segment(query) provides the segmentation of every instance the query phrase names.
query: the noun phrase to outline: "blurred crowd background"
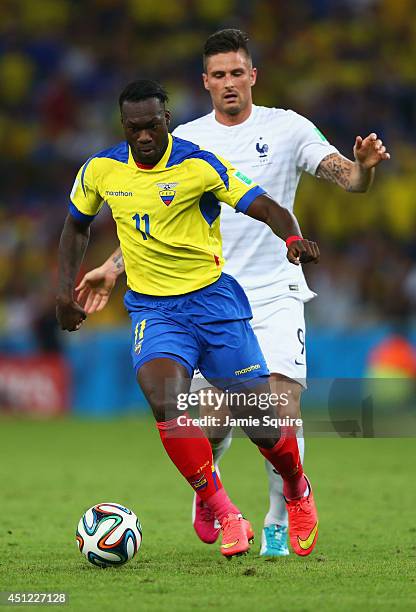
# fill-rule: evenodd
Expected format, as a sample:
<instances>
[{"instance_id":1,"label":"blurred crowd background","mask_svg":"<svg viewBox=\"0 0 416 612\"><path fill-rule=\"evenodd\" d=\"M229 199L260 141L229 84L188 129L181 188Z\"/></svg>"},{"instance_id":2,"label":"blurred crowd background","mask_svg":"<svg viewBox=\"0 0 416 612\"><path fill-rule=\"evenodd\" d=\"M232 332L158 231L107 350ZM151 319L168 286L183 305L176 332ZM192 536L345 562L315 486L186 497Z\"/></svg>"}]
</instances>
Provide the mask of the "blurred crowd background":
<instances>
[{"instance_id":1,"label":"blurred crowd background","mask_svg":"<svg viewBox=\"0 0 416 612\"><path fill-rule=\"evenodd\" d=\"M255 103L293 109L311 119L341 152L351 158L355 136L376 131L391 152L391 161L379 167L372 191L365 195L346 194L336 187L305 176L299 189L296 210L305 234L319 242L322 254L321 264L307 271L311 286L320 296L307 307L311 329L353 329L387 324L406 333L411 326L416 298L416 248L414 202L416 190L416 14L412 0L299 0L292 2L269 0L176 0L170 3L147 0L0 0L0 175L0 350L13 351L22 339L43 351L59 351L63 339L54 322L54 295L57 244L76 170L90 154L121 139L117 101L121 88L132 79L146 77L159 79L168 88L175 126L210 111L210 100L201 83L201 51L206 37L222 27L238 27L248 32L259 77L254 92ZM113 221L103 212L95 223L84 269L101 263L116 244ZM88 320L90 328L123 325L127 322L121 299L125 286L121 281L109 308Z\"/></svg>"}]
</instances>

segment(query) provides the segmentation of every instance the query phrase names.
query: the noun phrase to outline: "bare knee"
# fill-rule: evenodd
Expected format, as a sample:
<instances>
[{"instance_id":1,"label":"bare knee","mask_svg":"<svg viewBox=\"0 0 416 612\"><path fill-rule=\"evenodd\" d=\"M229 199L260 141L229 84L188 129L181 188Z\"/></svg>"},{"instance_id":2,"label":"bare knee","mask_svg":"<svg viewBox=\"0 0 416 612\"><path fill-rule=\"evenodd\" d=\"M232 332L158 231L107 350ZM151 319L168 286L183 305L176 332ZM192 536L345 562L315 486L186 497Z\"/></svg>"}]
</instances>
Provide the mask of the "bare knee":
<instances>
[{"instance_id":1,"label":"bare knee","mask_svg":"<svg viewBox=\"0 0 416 612\"><path fill-rule=\"evenodd\" d=\"M163 422L177 417L182 413L178 407L178 399L181 394L188 394L190 383L189 375L185 367L173 360L168 358L157 358L147 362L138 370L137 377L138 382L151 408L157 422Z\"/></svg>"},{"instance_id":2,"label":"bare knee","mask_svg":"<svg viewBox=\"0 0 416 612\"><path fill-rule=\"evenodd\" d=\"M153 392L151 392L146 396L152 410L154 416L157 422L164 422L175 418L184 412L178 410L177 402L173 399L167 397L160 393L160 392L156 390Z\"/></svg>"}]
</instances>

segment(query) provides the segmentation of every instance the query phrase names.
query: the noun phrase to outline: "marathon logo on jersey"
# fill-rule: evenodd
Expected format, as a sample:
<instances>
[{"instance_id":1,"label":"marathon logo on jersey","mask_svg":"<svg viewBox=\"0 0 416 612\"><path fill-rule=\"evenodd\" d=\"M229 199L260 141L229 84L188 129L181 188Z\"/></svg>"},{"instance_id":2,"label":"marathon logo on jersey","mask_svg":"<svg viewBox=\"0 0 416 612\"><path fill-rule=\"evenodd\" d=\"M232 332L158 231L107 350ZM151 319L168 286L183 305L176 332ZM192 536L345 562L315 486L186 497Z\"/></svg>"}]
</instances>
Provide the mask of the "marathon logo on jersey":
<instances>
[{"instance_id":1,"label":"marathon logo on jersey","mask_svg":"<svg viewBox=\"0 0 416 612\"><path fill-rule=\"evenodd\" d=\"M133 192L129 191L118 190L114 191L112 190L108 190L105 192L106 196L131 197L133 196Z\"/></svg>"},{"instance_id":2,"label":"marathon logo on jersey","mask_svg":"<svg viewBox=\"0 0 416 612\"><path fill-rule=\"evenodd\" d=\"M257 363L249 366L243 369L235 371L235 375L238 376L242 375L261 368L261 365Z\"/></svg>"},{"instance_id":3,"label":"marathon logo on jersey","mask_svg":"<svg viewBox=\"0 0 416 612\"><path fill-rule=\"evenodd\" d=\"M157 187L159 188L159 195L163 203L167 206L171 204L176 194L176 190L175 189L179 183L157 183Z\"/></svg>"},{"instance_id":4,"label":"marathon logo on jersey","mask_svg":"<svg viewBox=\"0 0 416 612\"><path fill-rule=\"evenodd\" d=\"M208 484L207 478L206 477L204 473L200 474L197 474L192 476L188 478L188 481L195 491L201 491L207 488Z\"/></svg>"}]
</instances>

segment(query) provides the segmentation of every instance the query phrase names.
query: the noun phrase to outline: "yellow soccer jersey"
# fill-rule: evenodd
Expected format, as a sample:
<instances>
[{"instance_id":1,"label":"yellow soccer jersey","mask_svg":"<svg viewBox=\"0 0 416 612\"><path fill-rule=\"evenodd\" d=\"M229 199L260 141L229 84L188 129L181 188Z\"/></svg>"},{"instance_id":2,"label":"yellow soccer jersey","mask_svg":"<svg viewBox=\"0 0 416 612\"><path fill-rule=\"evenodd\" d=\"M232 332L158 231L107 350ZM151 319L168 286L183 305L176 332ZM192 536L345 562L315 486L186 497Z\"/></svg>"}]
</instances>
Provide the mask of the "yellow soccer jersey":
<instances>
[{"instance_id":1,"label":"yellow soccer jersey","mask_svg":"<svg viewBox=\"0 0 416 612\"><path fill-rule=\"evenodd\" d=\"M245 212L254 199L265 191L231 166L228 162L188 141L169 135L169 143L163 158L151 170L137 167L127 142L123 142L90 158L79 171L71 193L70 212L76 219L88 223L98 213L104 202L108 203L115 221L124 260L128 286L139 293L162 296L184 294L211 284L219 278L223 265L220 229L220 202L225 202L240 212Z\"/></svg>"}]
</instances>

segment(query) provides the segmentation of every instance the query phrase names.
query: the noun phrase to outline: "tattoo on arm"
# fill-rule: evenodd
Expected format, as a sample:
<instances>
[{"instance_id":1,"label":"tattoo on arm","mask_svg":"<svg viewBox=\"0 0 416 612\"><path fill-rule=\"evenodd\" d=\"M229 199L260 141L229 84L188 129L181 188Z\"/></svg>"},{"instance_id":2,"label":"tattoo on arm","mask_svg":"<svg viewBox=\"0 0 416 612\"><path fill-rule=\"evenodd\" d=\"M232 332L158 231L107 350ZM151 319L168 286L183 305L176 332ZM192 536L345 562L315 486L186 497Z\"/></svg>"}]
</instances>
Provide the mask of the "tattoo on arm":
<instances>
[{"instance_id":1,"label":"tattoo on arm","mask_svg":"<svg viewBox=\"0 0 416 612\"><path fill-rule=\"evenodd\" d=\"M333 153L325 157L320 163L316 172L316 176L332 182L338 185L348 191L352 190L351 177L353 166L353 162L337 153Z\"/></svg>"},{"instance_id":2,"label":"tattoo on arm","mask_svg":"<svg viewBox=\"0 0 416 612\"><path fill-rule=\"evenodd\" d=\"M121 248L118 248L115 252L112 257L112 260L117 270L121 270L124 271L124 262L121 250Z\"/></svg>"}]
</instances>

